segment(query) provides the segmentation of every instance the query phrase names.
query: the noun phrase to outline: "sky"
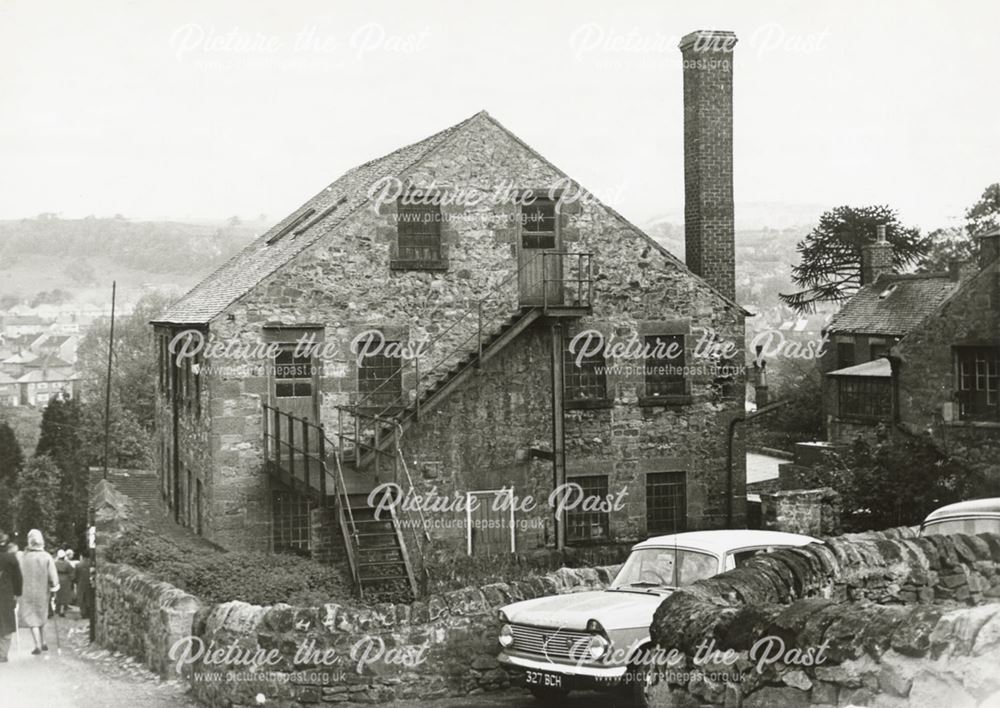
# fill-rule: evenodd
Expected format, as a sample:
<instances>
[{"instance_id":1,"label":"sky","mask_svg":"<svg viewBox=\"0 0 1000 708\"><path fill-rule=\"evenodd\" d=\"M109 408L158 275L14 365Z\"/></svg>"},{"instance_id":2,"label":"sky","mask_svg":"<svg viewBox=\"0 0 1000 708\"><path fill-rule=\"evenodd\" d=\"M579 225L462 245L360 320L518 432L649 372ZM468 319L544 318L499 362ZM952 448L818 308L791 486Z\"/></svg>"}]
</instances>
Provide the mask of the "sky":
<instances>
[{"instance_id":1,"label":"sky","mask_svg":"<svg viewBox=\"0 0 1000 708\"><path fill-rule=\"evenodd\" d=\"M738 227L770 209L807 214L838 205L886 203L898 209L904 222L925 228L957 224L989 183L1000 181L1000 92L996 91L1000 54L996 41L1000 3L981 1L704 1L646 0L355 2L174 0L170 2L0 0L0 219L54 212L68 218L122 214L130 218L221 219L234 215L278 220L349 168L449 126L484 109L591 191L640 224L659 217L680 222L683 211L683 153L680 36L697 29L735 30L735 188Z\"/></svg>"}]
</instances>

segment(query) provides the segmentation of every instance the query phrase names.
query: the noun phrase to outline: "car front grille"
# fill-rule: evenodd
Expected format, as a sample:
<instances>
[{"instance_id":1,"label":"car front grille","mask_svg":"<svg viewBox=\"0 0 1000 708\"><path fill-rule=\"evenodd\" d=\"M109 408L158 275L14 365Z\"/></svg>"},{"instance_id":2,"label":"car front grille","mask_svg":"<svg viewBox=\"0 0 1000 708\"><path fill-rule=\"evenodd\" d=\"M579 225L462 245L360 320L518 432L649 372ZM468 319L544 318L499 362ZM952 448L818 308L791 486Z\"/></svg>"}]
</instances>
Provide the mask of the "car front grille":
<instances>
[{"instance_id":1,"label":"car front grille","mask_svg":"<svg viewBox=\"0 0 1000 708\"><path fill-rule=\"evenodd\" d=\"M544 628L520 625L511 625L514 642L511 648L515 651L543 657L553 661L568 661L577 662L585 657L591 634L585 631L551 628Z\"/></svg>"}]
</instances>

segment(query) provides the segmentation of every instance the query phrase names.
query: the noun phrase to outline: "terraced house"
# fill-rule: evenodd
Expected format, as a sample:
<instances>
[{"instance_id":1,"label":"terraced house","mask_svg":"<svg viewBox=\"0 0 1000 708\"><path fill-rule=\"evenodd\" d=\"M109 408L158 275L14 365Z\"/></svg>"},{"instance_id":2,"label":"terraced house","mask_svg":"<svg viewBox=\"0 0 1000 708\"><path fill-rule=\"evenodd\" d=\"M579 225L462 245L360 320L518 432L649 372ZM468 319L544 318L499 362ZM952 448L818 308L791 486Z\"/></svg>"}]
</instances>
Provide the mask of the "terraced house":
<instances>
[{"instance_id":1,"label":"terraced house","mask_svg":"<svg viewBox=\"0 0 1000 708\"><path fill-rule=\"evenodd\" d=\"M687 266L484 112L348 172L306 202L169 308L154 324L161 352L158 414L162 491L179 520L226 547L297 551L347 561L362 589L395 580L419 589L419 558L433 547L474 554L639 538L652 533L743 523L745 473L740 439L727 470L728 422L744 412L744 310L735 302L732 154L732 34L691 35L681 44L685 58L707 51L718 61L684 64ZM390 517L376 519L366 493L386 481L397 484L410 498L443 502L399 506ZM557 518L545 500L566 481L593 497L613 497L617 504L569 508ZM171 344L200 336L221 344L207 353L179 357ZM723 40L695 48L699 36ZM249 364L235 343L256 354Z\"/></svg>"}]
</instances>

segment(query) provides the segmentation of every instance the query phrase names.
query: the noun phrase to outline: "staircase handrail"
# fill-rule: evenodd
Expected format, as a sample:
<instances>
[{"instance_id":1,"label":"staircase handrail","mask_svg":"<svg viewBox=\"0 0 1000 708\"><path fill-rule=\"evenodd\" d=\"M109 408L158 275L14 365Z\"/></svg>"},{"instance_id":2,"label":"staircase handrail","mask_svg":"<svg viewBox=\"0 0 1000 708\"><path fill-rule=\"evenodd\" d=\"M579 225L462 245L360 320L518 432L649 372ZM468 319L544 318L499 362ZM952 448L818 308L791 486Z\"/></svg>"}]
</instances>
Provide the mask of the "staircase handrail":
<instances>
[{"instance_id":1,"label":"staircase handrail","mask_svg":"<svg viewBox=\"0 0 1000 708\"><path fill-rule=\"evenodd\" d=\"M395 447L405 474L408 486L411 493L415 489L413 481L401 447L399 441L404 433L403 427L400 423L396 422L396 426L398 431ZM421 505L417 505L417 509L424 537L430 543L431 539L427 526L423 510Z\"/></svg>"},{"instance_id":2,"label":"staircase handrail","mask_svg":"<svg viewBox=\"0 0 1000 708\"><path fill-rule=\"evenodd\" d=\"M344 477L339 453L334 442L327 437L324 432L324 437L328 443L334 446L333 456L336 464L336 479L335 484L337 491L335 495L338 501L340 509L338 514L342 531L345 536L345 545L351 572L356 584L361 592L361 582L357 561L354 556L353 549L348 537L353 537L355 543L360 547L360 541L357 528L346 489L346 482ZM323 464L326 473L326 465L325 460Z\"/></svg>"},{"instance_id":3,"label":"staircase handrail","mask_svg":"<svg viewBox=\"0 0 1000 708\"><path fill-rule=\"evenodd\" d=\"M581 260L579 266L582 271L582 258L588 258L588 268L587 281L592 280L589 263L593 256L593 252L539 251L492 288L470 308L446 329L438 333L430 343L425 353L432 351L444 336L461 324L475 312L478 319L477 327L471 334L458 342L429 369L421 371L419 355L408 361L404 361L383 382L354 404L355 411L397 376L401 378L406 368L412 365L416 370L416 379L414 387L415 403L419 406L422 385L421 380L427 378L433 378L433 374L457 355L468 350L467 346L474 338L479 340L479 353L482 354L483 328L483 307L495 298L530 265L539 258L543 259L548 256L573 256ZM407 392L402 392L395 401L386 405L374 415L383 416L400 407L406 408ZM543 272L543 287L547 289L548 280ZM580 272L576 281L583 282L583 276ZM401 400L405 405L399 406ZM569 281L562 277L561 281ZM592 297L588 291L588 298Z\"/></svg>"},{"instance_id":4,"label":"staircase handrail","mask_svg":"<svg viewBox=\"0 0 1000 708\"><path fill-rule=\"evenodd\" d=\"M480 336L482 309L484 304L488 302L501 293L504 288L526 268L545 253L540 251L527 260L511 273L494 286L490 288L486 295L479 299L454 322L444 330L436 334L435 338L430 343L424 353L429 353L443 337L460 325L475 312L480 319L480 326L475 333L467 337L445 355L440 362L423 373L426 375L436 370L442 364L461 350L462 346L475 336ZM386 380L374 389L365 394L365 400L370 398L397 376L401 376L412 360L418 367L419 357L401 363ZM379 414L383 414L393 408L395 404L390 404L382 409ZM360 400L354 405L359 406L364 405L364 400ZM401 394L400 398L404 398L405 394ZM419 380L417 390L419 391Z\"/></svg>"}]
</instances>

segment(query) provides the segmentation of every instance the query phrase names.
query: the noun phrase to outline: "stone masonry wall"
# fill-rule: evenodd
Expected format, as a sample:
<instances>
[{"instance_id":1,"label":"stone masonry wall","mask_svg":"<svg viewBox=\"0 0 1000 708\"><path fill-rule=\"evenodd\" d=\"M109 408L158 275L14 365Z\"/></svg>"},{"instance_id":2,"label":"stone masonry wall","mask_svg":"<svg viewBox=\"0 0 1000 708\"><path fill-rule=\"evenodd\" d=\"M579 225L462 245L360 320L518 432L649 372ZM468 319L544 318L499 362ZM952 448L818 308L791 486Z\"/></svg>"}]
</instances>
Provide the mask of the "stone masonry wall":
<instances>
[{"instance_id":1,"label":"stone masonry wall","mask_svg":"<svg viewBox=\"0 0 1000 708\"><path fill-rule=\"evenodd\" d=\"M761 494L763 528L815 536L833 536L841 533L841 508L840 495L830 488L775 491Z\"/></svg>"},{"instance_id":2,"label":"stone masonry wall","mask_svg":"<svg viewBox=\"0 0 1000 708\"><path fill-rule=\"evenodd\" d=\"M658 667L661 679L651 692L653 706L713 705L740 708L783 706L976 706L1000 699L1000 677L994 671L1000 656L1000 539L997 535L915 537L909 528L828 539L825 544L785 550L754 558L742 567L675 592L656 610L651 633L658 646L683 651L683 660ZM697 653L706 639L719 654Z\"/></svg>"},{"instance_id":3,"label":"stone masonry wall","mask_svg":"<svg viewBox=\"0 0 1000 708\"><path fill-rule=\"evenodd\" d=\"M1000 347L1000 261L995 261L964 284L956 294L916 329L908 334L894 350L902 360L899 377L899 402L901 423L914 431L930 430L935 440L946 453L961 460L1000 484L1000 421L958 421L953 346L962 344ZM955 421L943 421L942 404L953 403Z\"/></svg>"},{"instance_id":4,"label":"stone masonry wall","mask_svg":"<svg viewBox=\"0 0 1000 708\"><path fill-rule=\"evenodd\" d=\"M196 698L209 705L254 705L256 694L263 694L269 705L295 705L329 703L382 703L393 699L475 695L511 685L509 677L496 661L497 609L511 602L552 594L605 588L617 571L617 566L592 569L564 569L524 581L491 584L435 595L408 605L385 603L362 609L333 604L317 608L300 608L283 605L260 607L232 601L202 612L195 626L196 648L205 647L205 657L219 649L219 661L198 658L184 669ZM229 647L239 648L226 657ZM259 658L249 665L243 659Z\"/></svg>"},{"instance_id":5,"label":"stone masonry wall","mask_svg":"<svg viewBox=\"0 0 1000 708\"><path fill-rule=\"evenodd\" d=\"M688 528L719 527L725 519L726 428L731 417L741 414L745 373L736 371L729 395L723 394L707 361L694 361L694 347L706 333L738 347L734 362L744 362L743 313L604 205L591 201L566 204L559 217L563 249L595 253L594 313L576 322L568 335L590 328L618 338L648 334L685 334L687 364L704 364L691 372L689 396L672 402L639 400L643 378L641 361L608 361L608 365L631 365L608 372L609 399L601 409L573 411L567 422L567 474L608 473L612 492L628 484L634 505L624 517L613 522L620 535L639 537L644 531L643 491L647 472L685 471ZM320 383L322 417L328 428L337 425L335 407L356 401L356 365L348 349L353 336L376 327L388 338L406 342L439 338L434 350L443 354L458 346L475 333L475 302L516 273L517 255L516 213L504 205L494 207L488 198L473 208L443 206L442 238L447 249L447 272L391 270L396 230L395 204L358 210L331 235L324 237L227 309L210 324L214 339L259 344L264 322L319 323L327 349L338 352L325 362ZM551 466L514 460L515 448L498 446L495 439L541 442L551 421L550 405L542 401L551 359L546 340L537 333L526 333L510 346L518 363L497 366L518 369L523 378L483 385L481 378L469 381L445 418L457 420L456 409L466 414L460 424L432 424L407 437L418 447L416 464L431 463L441 477L458 480L467 492L481 479L523 479L519 497L536 488L551 488ZM559 182L577 188L483 113L401 178L416 187L461 188L485 195L501 184L546 190ZM261 497L266 489L263 469L253 463L261 433L252 423L222 432L213 422L211 442L226 454L213 455L210 538L224 545L259 544L271 520ZM266 396L268 383L262 367L248 372L243 361L213 360L211 411L242 406L241 397ZM486 321L495 326L517 308L516 277L485 308ZM745 477L742 443L738 437L734 460L735 524L742 520ZM501 411L514 431L507 433L498 422ZM404 376L403 389L413 389L414 376ZM239 374L219 373L228 366Z\"/></svg>"},{"instance_id":6,"label":"stone masonry wall","mask_svg":"<svg viewBox=\"0 0 1000 708\"><path fill-rule=\"evenodd\" d=\"M110 483L103 480L97 483L92 499L95 515L97 556L95 561L96 641L102 646L135 657L164 679L177 676L169 652L174 643L191 634L193 620L201 605L195 597L169 584L129 566L107 562L103 551L114 538L128 530L130 514L128 499L116 491Z\"/></svg>"}]
</instances>

